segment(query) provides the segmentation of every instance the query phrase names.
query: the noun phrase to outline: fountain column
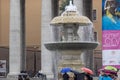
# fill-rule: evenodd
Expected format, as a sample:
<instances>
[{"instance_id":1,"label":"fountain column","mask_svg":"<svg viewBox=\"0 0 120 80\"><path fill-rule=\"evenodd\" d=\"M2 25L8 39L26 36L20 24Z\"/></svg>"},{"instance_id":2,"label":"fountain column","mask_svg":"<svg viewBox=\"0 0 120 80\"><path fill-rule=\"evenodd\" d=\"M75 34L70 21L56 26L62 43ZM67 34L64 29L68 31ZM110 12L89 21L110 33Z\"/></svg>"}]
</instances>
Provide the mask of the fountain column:
<instances>
[{"instance_id":1,"label":"fountain column","mask_svg":"<svg viewBox=\"0 0 120 80\"><path fill-rule=\"evenodd\" d=\"M42 0L42 9L41 13L42 11L41 22L41 51L42 49L41 54L41 59L42 63L41 61L42 65L41 64L42 71L45 75L46 74L48 79L52 79L53 77L53 70L52 72L53 68L53 63L52 56L53 56L50 51L45 48L44 43L47 42L51 41L52 39L52 34L51 36L52 32L51 30L52 30L50 26L50 22L52 18L52 0Z\"/></svg>"},{"instance_id":2,"label":"fountain column","mask_svg":"<svg viewBox=\"0 0 120 80\"><path fill-rule=\"evenodd\" d=\"M15 78L11 80L19 80L17 79L18 77L18 76L22 70L25 70L26 61L25 60L25 36L24 37L25 33L24 35L25 31L25 23L24 19L25 21L24 17L25 19L24 14L25 4L25 0L10 0L10 36L9 40L10 38L9 46L10 50L9 48L9 71L8 78Z\"/></svg>"}]
</instances>

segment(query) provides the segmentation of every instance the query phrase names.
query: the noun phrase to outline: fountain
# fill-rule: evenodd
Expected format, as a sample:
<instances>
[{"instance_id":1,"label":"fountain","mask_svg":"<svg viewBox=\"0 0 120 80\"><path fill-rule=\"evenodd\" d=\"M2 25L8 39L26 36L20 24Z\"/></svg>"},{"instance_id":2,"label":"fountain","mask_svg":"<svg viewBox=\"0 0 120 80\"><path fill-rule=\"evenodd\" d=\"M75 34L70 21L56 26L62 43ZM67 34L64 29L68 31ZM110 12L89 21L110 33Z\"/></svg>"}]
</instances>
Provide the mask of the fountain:
<instances>
[{"instance_id":1,"label":"fountain","mask_svg":"<svg viewBox=\"0 0 120 80\"><path fill-rule=\"evenodd\" d=\"M53 41L47 42L44 44L47 49L51 51L54 55L53 57L54 59L54 70L55 74L56 78L58 78L58 75L57 75L62 68L65 67L70 67L76 70L80 71L80 68L84 66L87 66L85 61L88 56L84 55L85 53L87 54L90 54L86 52L90 50L91 51L92 49L92 51L98 46L98 42L94 40L94 31L93 33L94 28L92 22L85 16L80 15L76 7L76 6L73 5L71 0L70 1L69 5L65 7L65 11L60 15L62 16L58 16L52 19L51 24L53 32Z\"/></svg>"}]
</instances>

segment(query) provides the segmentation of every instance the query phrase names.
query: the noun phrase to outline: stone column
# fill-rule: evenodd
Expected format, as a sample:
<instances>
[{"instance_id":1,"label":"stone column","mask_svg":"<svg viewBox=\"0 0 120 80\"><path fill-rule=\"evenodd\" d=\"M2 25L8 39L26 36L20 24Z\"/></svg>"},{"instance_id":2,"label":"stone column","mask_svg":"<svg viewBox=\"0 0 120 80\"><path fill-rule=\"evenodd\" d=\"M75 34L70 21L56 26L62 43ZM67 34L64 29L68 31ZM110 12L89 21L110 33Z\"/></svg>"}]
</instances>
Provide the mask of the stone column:
<instances>
[{"instance_id":1,"label":"stone column","mask_svg":"<svg viewBox=\"0 0 120 80\"><path fill-rule=\"evenodd\" d=\"M52 26L51 28L50 23L52 19L52 0L42 0L42 9L41 13L42 11L41 20L41 59L42 63L41 61L42 65L41 67L44 74L46 74L48 79L52 79L53 77L53 70L52 72L53 68L53 61L52 56L53 56L51 52L45 48L44 44L47 42L49 42L53 41L52 38L53 34L52 33Z\"/></svg>"},{"instance_id":2,"label":"stone column","mask_svg":"<svg viewBox=\"0 0 120 80\"><path fill-rule=\"evenodd\" d=\"M25 10L24 11L25 5L25 0L10 0L10 28L9 43L9 71L8 78L17 78L20 73L20 71L25 70L26 61L25 60L25 49L24 51L25 47L25 23L24 19L25 21L24 17L25 18L24 14Z\"/></svg>"}]
</instances>

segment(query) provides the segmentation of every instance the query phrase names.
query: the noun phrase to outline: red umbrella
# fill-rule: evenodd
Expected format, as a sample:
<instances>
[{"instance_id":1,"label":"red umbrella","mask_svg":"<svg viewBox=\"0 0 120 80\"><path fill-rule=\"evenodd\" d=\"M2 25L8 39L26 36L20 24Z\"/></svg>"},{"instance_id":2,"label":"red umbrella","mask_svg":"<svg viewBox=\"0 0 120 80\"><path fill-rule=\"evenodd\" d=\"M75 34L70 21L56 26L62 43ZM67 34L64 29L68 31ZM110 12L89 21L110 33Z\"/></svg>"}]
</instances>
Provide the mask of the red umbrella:
<instances>
[{"instance_id":1,"label":"red umbrella","mask_svg":"<svg viewBox=\"0 0 120 80\"><path fill-rule=\"evenodd\" d=\"M82 68L81 69L81 70L89 74L93 74L93 71L88 68L84 67Z\"/></svg>"}]
</instances>

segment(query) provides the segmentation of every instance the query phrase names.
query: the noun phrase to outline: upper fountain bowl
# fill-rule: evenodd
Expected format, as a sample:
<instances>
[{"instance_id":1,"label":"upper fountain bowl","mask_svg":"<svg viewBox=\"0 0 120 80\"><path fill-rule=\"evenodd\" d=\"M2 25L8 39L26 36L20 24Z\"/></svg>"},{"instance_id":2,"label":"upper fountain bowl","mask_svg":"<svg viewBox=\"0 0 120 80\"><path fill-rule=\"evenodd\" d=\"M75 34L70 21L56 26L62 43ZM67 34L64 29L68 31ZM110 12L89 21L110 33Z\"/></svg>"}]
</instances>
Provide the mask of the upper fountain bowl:
<instances>
[{"instance_id":1,"label":"upper fountain bowl","mask_svg":"<svg viewBox=\"0 0 120 80\"><path fill-rule=\"evenodd\" d=\"M91 21L85 16L74 16L70 15L72 16L58 16L54 18L53 19L51 22L52 25L63 24L74 23L72 24L76 23L74 24L79 24L81 26L87 25L91 24Z\"/></svg>"}]
</instances>

